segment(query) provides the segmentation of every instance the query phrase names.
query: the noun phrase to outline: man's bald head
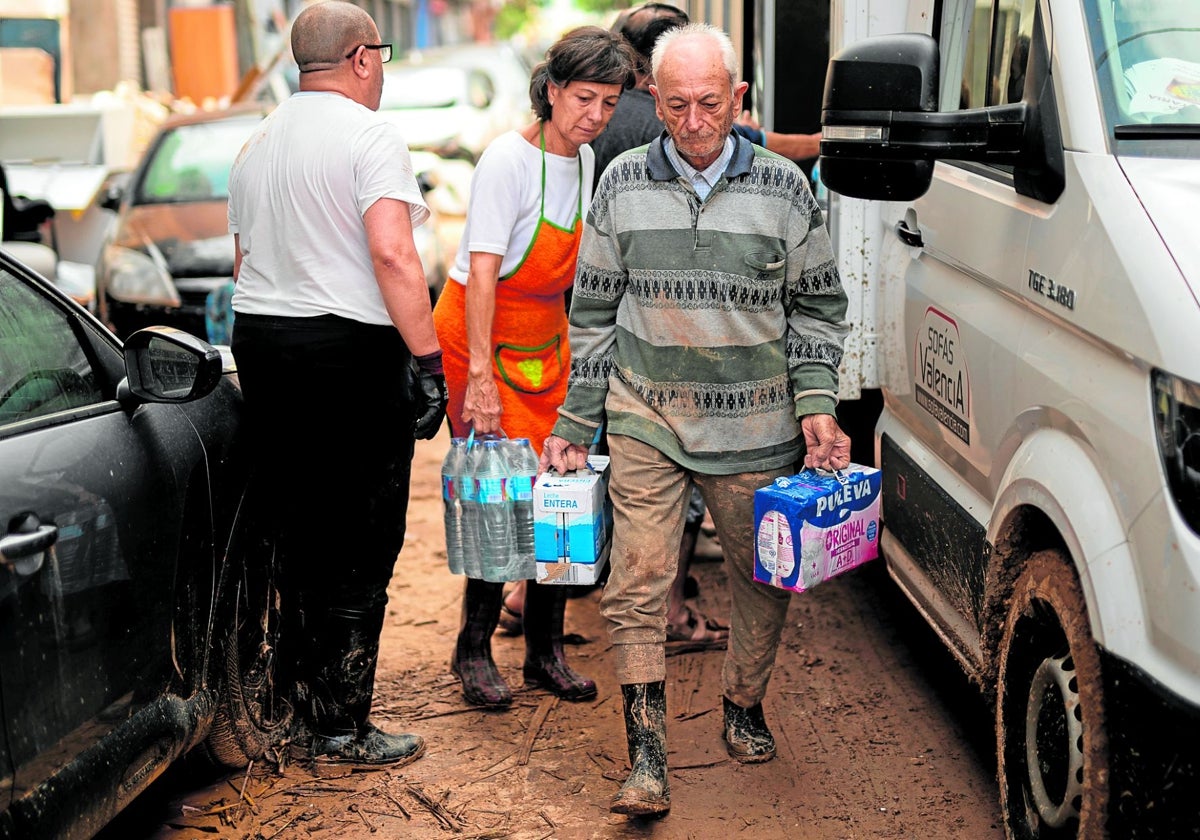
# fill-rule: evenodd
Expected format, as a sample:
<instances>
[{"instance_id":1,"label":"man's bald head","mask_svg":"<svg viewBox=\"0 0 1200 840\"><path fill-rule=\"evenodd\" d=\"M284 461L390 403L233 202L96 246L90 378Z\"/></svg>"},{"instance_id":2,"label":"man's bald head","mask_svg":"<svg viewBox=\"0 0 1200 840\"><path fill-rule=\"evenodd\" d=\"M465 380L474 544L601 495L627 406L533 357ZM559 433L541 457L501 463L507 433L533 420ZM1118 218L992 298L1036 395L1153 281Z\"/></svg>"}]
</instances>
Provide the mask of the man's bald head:
<instances>
[{"instance_id":1,"label":"man's bald head","mask_svg":"<svg viewBox=\"0 0 1200 840\"><path fill-rule=\"evenodd\" d=\"M329 0L305 8L294 21L291 30L291 50L301 72L333 68L345 60L345 55L359 45L376 43L379 38L377 27L368 12L351 3L340 0Z\"/></svg>"}]
</instances>

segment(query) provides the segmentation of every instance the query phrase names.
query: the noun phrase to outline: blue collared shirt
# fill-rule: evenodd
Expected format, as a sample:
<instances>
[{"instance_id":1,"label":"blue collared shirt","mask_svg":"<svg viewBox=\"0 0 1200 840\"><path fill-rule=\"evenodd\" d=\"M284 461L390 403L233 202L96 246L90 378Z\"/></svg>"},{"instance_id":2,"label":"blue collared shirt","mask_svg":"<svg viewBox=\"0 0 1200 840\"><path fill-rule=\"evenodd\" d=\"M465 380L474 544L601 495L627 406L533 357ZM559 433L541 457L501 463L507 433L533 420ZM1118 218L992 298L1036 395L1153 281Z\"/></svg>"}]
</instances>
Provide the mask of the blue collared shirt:
<instances>
[{"instance_id":1,"label":"blue collared shirt","mask_svg":"<svg viewBox=\"0 0 1200 840\"><path fill-rule=\"evenodd\" d=\"M665 154L673 167L690 182L702 201L706 199L718 180L724 173L733 155L734 145L732 137L726 137L721 154L706 168L702 171L697 170L685 161L676 148L673 139L669 137L664 144Z\"/></svg>"}]
</instances>

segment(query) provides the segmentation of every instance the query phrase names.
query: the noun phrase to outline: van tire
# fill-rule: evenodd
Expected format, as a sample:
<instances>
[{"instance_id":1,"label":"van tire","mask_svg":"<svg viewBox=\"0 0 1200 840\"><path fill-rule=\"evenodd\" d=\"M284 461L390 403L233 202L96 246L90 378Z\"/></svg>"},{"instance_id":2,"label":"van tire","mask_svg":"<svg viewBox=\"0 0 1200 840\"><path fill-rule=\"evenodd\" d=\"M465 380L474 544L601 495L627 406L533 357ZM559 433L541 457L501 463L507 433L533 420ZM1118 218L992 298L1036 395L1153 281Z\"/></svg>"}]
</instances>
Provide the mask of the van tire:
<instances>
[{"instance_id":1,"label":"van tire","mask_svg":"<svg viewBox=\"0 0 1200 840\"><path fill-rule=\"evenodd\" d=\"M1093 639L1082 591L1072 565L1058 549L1034 552L1018 578L1006 617L1000 651L996 709L998 776L1006 837L1020 839L1105 838L1109 792L1109 754L1105 704L1099 654Z\"/></svg>"}]
</instances>

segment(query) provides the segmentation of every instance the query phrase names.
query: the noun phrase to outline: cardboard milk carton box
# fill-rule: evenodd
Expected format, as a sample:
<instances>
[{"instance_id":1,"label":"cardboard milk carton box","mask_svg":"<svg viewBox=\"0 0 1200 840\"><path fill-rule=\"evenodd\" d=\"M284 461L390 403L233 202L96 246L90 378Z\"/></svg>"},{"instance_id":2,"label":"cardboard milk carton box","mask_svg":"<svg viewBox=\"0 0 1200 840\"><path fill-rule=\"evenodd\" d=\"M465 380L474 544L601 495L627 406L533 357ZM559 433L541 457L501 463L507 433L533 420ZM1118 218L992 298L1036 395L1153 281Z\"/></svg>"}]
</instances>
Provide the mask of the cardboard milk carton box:
<instances>
[{"instance_id":1,"label":"cardboard milk carton box","mask_svg":"<svg viewBox=\"0 0 1200 840\"><path fill-rule=\"evenodd\" d=\"M878 469L852 464L848 468L835 473L807 470L795 476L783 477L755 492L755 580L781 588L801 592L878 556L881 476Z\"/></svg>"},{"instance_id":2,"label":"cardboard milk carton box","mask_svg":"<svg viewBox=\"0 0 1200 840\"><path fill-rule=\"evenodd\" d=\"M582 470L566 474L548 472L540 474L534 486L534 529L537 578L538 583L595 584L607 561L612 522L611 504L606 497L608 457L593 455L590 459L591 470Z\"/></svg>"}]
</instances>

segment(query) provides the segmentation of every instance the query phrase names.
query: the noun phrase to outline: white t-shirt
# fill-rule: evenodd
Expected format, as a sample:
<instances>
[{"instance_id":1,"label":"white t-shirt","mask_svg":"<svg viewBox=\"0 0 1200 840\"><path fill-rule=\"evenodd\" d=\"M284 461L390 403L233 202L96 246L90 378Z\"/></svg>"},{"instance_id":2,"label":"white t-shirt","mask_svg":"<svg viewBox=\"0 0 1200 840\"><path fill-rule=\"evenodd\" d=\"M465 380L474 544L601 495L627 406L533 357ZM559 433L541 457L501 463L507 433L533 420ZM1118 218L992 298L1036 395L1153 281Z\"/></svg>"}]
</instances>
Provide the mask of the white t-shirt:
<instances>
[{"instance_id":1,"label":"white t-shirt","mask_svg":"<svg viewBox=\"0 0 1200 840\"><path fill-rule=\"evenodd\" d=\"M539 146L532 144L515 130L497 137L483 153L473 173L466 224L450 274L451 278L463 284L467 281L471 251L502 255L500 277L510 275L523 260L537 227L541 210L542 153ZM594 166L594 155L590 145L580 146L578 157L567 157L545 152L546 188L545 217L560 227L571 228L578 212L585 216L591 200ZM583 197L580 204L580 167L581 161Z\"/></svg>"},{"instance_id":2,"label":"white t-shirt","mask_svg":"<svg viewBox=\"0 0 1200 840\"><path fill-rule=\"evenodd\" d=\"M290 97L268 116L240 152L230 175L228 218L230 232L238 235L243 259L232 302L236 313L304 317L332 314L371 324L391 324L375 275L362 216L380 198L407 201L414 228L430 214L415 178L407 147L397 127L367 108L337 93L299 92Z\"/></svg>"}]
</instances>

